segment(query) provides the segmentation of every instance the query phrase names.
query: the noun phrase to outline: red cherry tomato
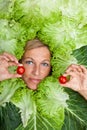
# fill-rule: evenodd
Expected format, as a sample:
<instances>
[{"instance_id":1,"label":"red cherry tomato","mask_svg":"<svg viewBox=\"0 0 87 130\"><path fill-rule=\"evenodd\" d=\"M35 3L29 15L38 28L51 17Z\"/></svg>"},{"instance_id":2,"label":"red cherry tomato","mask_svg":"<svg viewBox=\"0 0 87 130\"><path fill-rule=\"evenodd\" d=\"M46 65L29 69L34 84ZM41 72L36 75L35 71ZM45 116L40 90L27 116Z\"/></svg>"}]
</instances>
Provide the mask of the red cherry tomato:
<instances>
[{"instance_id":1,"label":"red cherry tomato","mask_svg":"<svg viewBox=\"0 0 87 130\"><path fill-rule=\"evenodd\" d=\"M62 75L62 76L59 77L59 81L61 84L65 84L68 80L67 81L67 77L66 77Z\"/></svg>"},{"instance_id":2,"label":"red cherry tomato","mask_svg":"<svg viewBox=\"0 0 87 130\"><path fill-rule=\"evenodd\" d=\"M25 68L22 66L18 66L17 69L17 73L21 75L25 72Z\"/></svg>"}]
</instances>

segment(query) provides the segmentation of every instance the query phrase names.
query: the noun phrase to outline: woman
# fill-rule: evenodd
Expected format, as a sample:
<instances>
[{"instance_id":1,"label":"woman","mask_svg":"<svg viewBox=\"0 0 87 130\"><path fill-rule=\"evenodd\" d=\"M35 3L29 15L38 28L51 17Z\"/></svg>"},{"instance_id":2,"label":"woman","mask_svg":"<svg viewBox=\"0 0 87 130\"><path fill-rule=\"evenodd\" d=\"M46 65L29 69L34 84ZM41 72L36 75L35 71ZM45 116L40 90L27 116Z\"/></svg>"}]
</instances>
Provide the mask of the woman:
<instances>
[{"instance_id":1,"label":"woman","mask_svg":"<svg viewBox=\"0 0 87 130\"><path fill-rule=\"evenodd\" d=\"M14 65L18 66L19 64L17 59L12 55L7 53L2 53L4 54L0 55L0 81L11 78L20 77L22 77L25 82L29 88L34 90L37 89L37 86L41 81L42 80L49 75L51 68L50 62L51 56L50 50L49 50L48 46L44 45L40 40L36 39L33 40L29 41L28 41L25 47L25 51L21 60L21 62L25 68L25 72L22 76L18 74L12 74L8 71L8 67ZM87 70L84 66L80 65L77 65L73 64L75 65L70 65L66 71L67 72L63 75L66 76L70 75L70 80L65 84L61 84L61 86L68 87L78 92L86 99L87 99Z\"/></svg>"},{"instance_id":2,"label":"woman","mask_svg":"<svg viewBox=\"0 0 87 130\"><path fill-rule=\"evenodd\" d=\"M17 73L13 74L8 71L8 67L11 66L18 66L22 64L19 64L18 60L13 55L6 53L6 52L1 55L0 56L0 81L11 78L22 77L25 82L29 88L34 90L35 89L36 89L38 84L46 77L49 75L51 67L50 63L51 55L49 48L39 40L37 39L33 39L35 40L28 41L25 47L25 51L21 60L20 60L23 65L25 69L25 73L22 75L24 76L22 76L18 74Z\"/></svg>"}]
</instances>

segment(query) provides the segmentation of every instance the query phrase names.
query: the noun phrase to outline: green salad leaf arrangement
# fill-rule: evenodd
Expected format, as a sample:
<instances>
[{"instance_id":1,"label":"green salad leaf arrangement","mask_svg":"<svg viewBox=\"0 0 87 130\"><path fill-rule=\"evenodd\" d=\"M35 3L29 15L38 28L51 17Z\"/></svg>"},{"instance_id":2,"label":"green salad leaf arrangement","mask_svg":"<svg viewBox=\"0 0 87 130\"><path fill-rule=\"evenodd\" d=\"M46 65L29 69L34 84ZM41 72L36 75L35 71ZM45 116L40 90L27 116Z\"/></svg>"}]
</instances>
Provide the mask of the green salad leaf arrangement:
<instances>
[{"instance_id":1,"label":"green salad leaf arrangement","mask_svg":"<svg viewBox=\"0 0 87 130\"><path fill-rule=\"evenodd\" d=\"M52 55L51 63L52 67L52 74L46 78L38 85L38 90L34 91L28 89L22 79L18 78L14 79L11 79L0 82L0 110L4 110L1 108L6 108L7 103L11 103L18 108L21 117L21 121L18 127L17 125L12 129L19 130L87 130L87 102L82 96L75 92L67 88L61 87L58 81L58 76L64 73L67 67L72 63L77 64L81 64L87 67L87 26L87 1L85 0L54 0L6 0L8 1L1 0L0 3L0 53L3 53L5 51L10 53L16 56L19 61L24 51L24 47L27 41L33 39L37 37L46 44L48 45L51 51ZM8 129L10 130L10 126ZM11 112L11 110L8 111Z\"/></svg>"},{"instance_id":2,"label":"green salad leaf arrangement","mask_svg":"<svg viewBox=\"0 0 87 130\"><path fill-rule=\"evenodd\" d=\"M14 0L9 0L3 1L5 0L0 0L0 19L3 18L1 19L5 18L3 19L9 19L10 15L10 13L12 10L12 8L14 4Z\"/></svg>"}]
</instances>

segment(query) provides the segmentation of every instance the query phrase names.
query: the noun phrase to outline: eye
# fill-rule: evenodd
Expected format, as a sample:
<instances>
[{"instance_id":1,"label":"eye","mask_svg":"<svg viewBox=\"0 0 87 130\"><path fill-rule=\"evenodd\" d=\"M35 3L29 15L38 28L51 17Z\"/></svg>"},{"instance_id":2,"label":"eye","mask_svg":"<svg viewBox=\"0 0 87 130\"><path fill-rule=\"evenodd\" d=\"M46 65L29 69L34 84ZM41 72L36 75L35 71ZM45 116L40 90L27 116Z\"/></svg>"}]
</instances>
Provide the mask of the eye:
<instances>
[{"instance_id":1,"label":"eye","mask_svg":"<svg viewBox=\"0 0 87 130\"><path fill-rule=\"evenodd\" d=\"M42 65L46 67L51 66L47 63L42 63Z\"/></svg>"},{"instance_id":2,"label":"eye","mask_svg":"<svg viewBox=\"0 0 87 130\"><path fill-rule=\"evenodd\" d=\"M29 61L25 61L25 63L30 65L33 64L33 61L27 60Z\"/></svg>"}]
</instances>

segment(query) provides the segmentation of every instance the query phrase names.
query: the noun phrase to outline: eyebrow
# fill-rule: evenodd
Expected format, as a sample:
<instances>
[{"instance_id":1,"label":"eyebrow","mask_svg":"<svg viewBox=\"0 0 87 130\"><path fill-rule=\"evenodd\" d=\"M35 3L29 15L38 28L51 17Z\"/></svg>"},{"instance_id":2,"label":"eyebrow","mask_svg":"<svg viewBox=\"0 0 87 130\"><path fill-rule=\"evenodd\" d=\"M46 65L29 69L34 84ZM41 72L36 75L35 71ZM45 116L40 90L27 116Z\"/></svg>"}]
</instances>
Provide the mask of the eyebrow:
<instances>
[{"instance_id":1,"label":"eyebrow","mask_svg":"<svg viewBox=\"0 0 87 130\"><path fill-rule=\"evenodd\" d=\"M30 59L36 61L32 58L30 57L26 57L21 60ZM46 61L50 62L50 60L46 59L42 61Z\"/></svg>"},{"instance_id":2,"label":"eyebrow","mask_svg":"<svg viewBox=\"0 0 87 130\"><path fill-rule=\"evenodd\" d=\"M24 60L27 59L32 59L32 60L34 59L30 57L27 57L23 58Z\"/></svg>"}]
</instances>

